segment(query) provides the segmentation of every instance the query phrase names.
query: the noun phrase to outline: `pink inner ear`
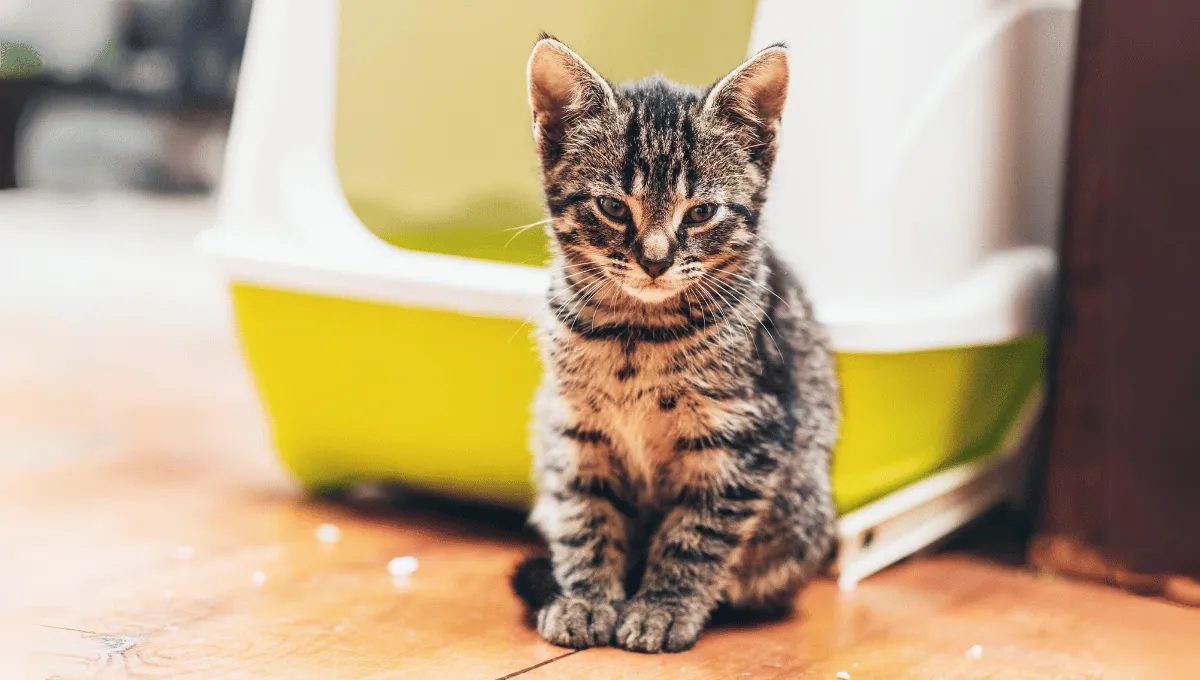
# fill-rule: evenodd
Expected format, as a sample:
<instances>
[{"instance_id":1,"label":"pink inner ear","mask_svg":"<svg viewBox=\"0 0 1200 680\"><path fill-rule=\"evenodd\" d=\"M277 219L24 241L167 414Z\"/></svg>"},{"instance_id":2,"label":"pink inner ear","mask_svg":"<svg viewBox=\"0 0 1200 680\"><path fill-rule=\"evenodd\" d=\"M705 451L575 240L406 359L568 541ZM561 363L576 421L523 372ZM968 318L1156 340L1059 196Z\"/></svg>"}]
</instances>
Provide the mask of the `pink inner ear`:
<instances>
[{"instance_id":1,"label":"pink inner ear","mask_svg":"<svg viewBox=\"0 0 1200 680\"><path fill-rule=\"evenodd\" d=\"M757 117L764 122L774 122L782 116L787 94L788 80L788 67L786 54L780 50L764 56L756 62L748 76L745 88L747 98L753 102Z\"/></svg>"},{"instance_id":2,"label":"pink inner ear","mask_svg":"<svg viewBox=\"0 0 1200 680\"><path fill-rule=\"evenodd\" d=\"M529 64L529 87L530 105L540 120L551 121L561 120L566 110L575 100L580 84L567 62L570 57L544 42L536 47Z\"/></svg>"},{"instance_id":3,"label":"pink inner ear","mask_svg":"<svg viewBox=\"0 0 1200 680\"><path fill-rule=\"evenodd\" d=\"M771 124L779 120L782 115L787 96L788 76L787 54L783 48L773 46L753 57L719 83L718 88L710 97L709 104L753 123Z\"/></svg>"},{"instance_id":4,"label":"pink inner ear","mask_svg":"<svg viewBox=\"0 0 1200 680\"><path fill-rule=\"evenodd\" d=\"M613 96L606 82L578 56L561 43L547 38L536 45L530 59L528 74L530 104L544 133L551 138L560 137L565 131L564 127L570 120L600 111Z\"/></svg>"}]
</instances>

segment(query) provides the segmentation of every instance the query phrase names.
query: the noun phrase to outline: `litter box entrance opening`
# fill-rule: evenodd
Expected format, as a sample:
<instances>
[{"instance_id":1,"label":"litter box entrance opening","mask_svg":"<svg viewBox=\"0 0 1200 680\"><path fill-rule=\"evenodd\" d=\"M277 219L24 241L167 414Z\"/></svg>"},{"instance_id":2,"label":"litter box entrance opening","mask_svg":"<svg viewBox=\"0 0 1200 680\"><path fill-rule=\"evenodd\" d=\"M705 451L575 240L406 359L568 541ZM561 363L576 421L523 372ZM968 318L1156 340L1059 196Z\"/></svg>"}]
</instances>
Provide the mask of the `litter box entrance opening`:
<instances>
[{"instance_id":1,"label":"litter box entrance opening","mask_svg":"<svg viewBox=\"0 0 1200 680\"><path fill-rule=\"evenodd\" d=\"M754 0L593 0L565 3L549 0L522 0L514 4L447 0L436 3L411 3L382 0L342 0L335 143L339 179L352 208L367 228L394 245L413 250L532 265L544 264L548 254L541 224L519 233L515 228L540 221L544 215L526 95L525 68L538 32L549 29L613 81L635 80L659 72L678 81L702 84L714 82L746 57L754 14ZM703 36L703 49L696 49L696 36Z\"/></svg>"}]
</instances>

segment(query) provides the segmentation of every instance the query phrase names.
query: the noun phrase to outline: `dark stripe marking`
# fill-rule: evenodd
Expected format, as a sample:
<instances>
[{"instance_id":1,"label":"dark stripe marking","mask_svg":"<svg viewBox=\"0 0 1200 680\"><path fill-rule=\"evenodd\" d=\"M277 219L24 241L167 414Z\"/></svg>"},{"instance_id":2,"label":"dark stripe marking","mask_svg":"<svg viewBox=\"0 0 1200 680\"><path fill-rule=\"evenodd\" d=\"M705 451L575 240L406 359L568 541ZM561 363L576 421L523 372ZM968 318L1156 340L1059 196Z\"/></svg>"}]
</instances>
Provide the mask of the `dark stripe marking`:
<instances>
[{"instance_id":1,"label":"dark stripe marking","mask_svg":"<svg viewBox=\"0 0 1200 680\"><path fill-rule=\"evenodd\" d=\"M558 544L570 548L580 548L590 543L596 536L590 533L578 533L559 537L554 541Z\"/></svg>"},{"instance_id":2,"label":"dark stripe marking","mask_svg":"<svg viewBox=\"0 0 1200 680\"><path fill-rule=\"evenodd\" d=\"M682 562L712 564L718 564L724 561L724 556L719 554L691 547L676 543L669 543L663 546L663 557L677 560Z\"/></svg>"},{"instance_id":3,"label":"dark stripe marking","mask_svg":"<svg viewBox=\"0 0 1200 680\"><path fill-rule=\"evenodd\" d=\"M588 340L618 340L632 344L642 343L661 344L673 342L691 337L701 328L693 325L680 325L660 327L618 323L610 324L593 325L590 319L580 319L563 305L555 305L551 307L557 319L572 332Z\"/></svg>"},{"instance_id":4,"label":"dark stripe marking","mask_svg":"<svg viewBox=\"0 0 1200 680\"><path fill-rule=\"evenodd\" d=\"M710 450L720 448L734 450L740 450L760 444L766 441L777 439L785 433L782 424L774 420L755 423L752 427L747 429L728 431L717 430L703 436L691 438L678 438L675 445L676 450L681 452Z\"/></svg>"},{"instance_id":5,"label":"dark stripe marking","mask_svg":"<svg viewBox=\"0 0 1200 680\"><path fill-rule=\"evenodd\" d=\"M586 484L581 479L577 478L570 483L571 491L608 501L615 510L628 517L633 517L637 514L635 508L625 500L620 498L608 483L604 480L596 479Z\"/></svg>"},{"instance_id":6,"label":"dark stripe marking","mask_svg":"<svg viewBox=\"0 0 1200 680\"><path fill-rule=\"evenodd\" d=\"M611 441L607 434L599 430L592 430L584 429L577 425L568 427L562 429L562 435L577 442L593 444L602 444L611 445Z\"/></svg>"},{"instance_id":7,"label":"dark stripe marking","mask_svg":"<svg viewBox=\"0 0 1200 680\"><path fill-rule=\"evenodd\" d=\"M549 201L548 206L550 211L553 216L558 217L564 214L567 209L574 205L590 200L591 196L587 192L581 191L576 191L562 198Z\"/></svg>"},{"instance_id":8,"label":"dark stripe marking","mask_svg":"<svg viewBox=\"0 0 1200 680\"><path fill-rule=\"evenodd\" d=\"M640 128L638 118L638 104L633 101L625 133L627 147L626 154L622 167L621 186L626 194L631 194L636 170L637 159L640 154Z\"/></svg>"},{"instance_id":9,"label":"dark stripe marking","mask_svg":"<svg viewBox=\"0 0 1200 680\"><path fill-rule=\"evenodd\" d=\"M736 534L724 531L711 527L703 525L696 525L694 529L696 533L706 538L720 542L729 547L735 547L741 542L741 538Z\"/></svg>"}]
</instances>

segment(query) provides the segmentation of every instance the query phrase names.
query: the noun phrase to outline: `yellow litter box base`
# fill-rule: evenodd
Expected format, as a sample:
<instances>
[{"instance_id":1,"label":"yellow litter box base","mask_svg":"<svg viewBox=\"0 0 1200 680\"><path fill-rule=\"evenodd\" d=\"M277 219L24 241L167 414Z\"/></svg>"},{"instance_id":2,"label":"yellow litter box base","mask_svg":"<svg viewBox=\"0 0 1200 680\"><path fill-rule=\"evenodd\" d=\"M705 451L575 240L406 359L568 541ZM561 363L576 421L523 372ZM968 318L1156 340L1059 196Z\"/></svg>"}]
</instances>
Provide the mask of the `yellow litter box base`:
<instances>
[{"instance_id":1,"label":"yellow litter box base","mask_svg":"<svg viewBox=\"0 0 1200 680\"><path fill-rule=\"evenodd\" d=\"M365 481L388 481L465 499L520 506L532 499L528 427L531 400L541 371L528 327L516 321L342 299L234 283L232 294L243 346L271 422L275 443L285 464L309 489L326 490ZM1040 381L1044 339L1038 334L1004 344L895 354L840 353L838 357L845 415L842 438L832 466L838 508L849 511L942 468L994 452Z\"/></svg>"}]
</instances>

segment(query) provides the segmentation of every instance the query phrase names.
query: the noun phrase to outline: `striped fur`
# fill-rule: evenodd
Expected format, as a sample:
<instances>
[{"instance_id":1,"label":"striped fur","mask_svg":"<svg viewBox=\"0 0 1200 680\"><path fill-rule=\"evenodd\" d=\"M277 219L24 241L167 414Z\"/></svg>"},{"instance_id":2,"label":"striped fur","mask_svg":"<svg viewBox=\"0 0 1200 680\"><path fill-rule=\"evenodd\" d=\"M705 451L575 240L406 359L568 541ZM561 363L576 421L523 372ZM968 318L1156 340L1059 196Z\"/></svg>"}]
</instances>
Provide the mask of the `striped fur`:
<instances>
[{"instance_id":1,"label":"striped fur","mask_svg":"<svg viewBox=\"0 0 1200 680\"><path fill-rule=\"evenodd\" d=\"M806 296L761 236L759 221L776 149L776 133L787 85L786 50L778 45L761 52L711 88L682 87L658 77L619 87L608 83L562 43L548 37L538 42L530 62L530 93L554 253L552 282L539 336L546 371L535 407L536 479L540 493L531 519L548 541L556 590L538 603L537 628L552 643L577 648L609 644L644 652L680 651L692 646L716 606L770 610L785 606L822 565L832 547L834 514L828 460L838 432L838 392L832 355Z\"/></svg>"}]
</instances>

